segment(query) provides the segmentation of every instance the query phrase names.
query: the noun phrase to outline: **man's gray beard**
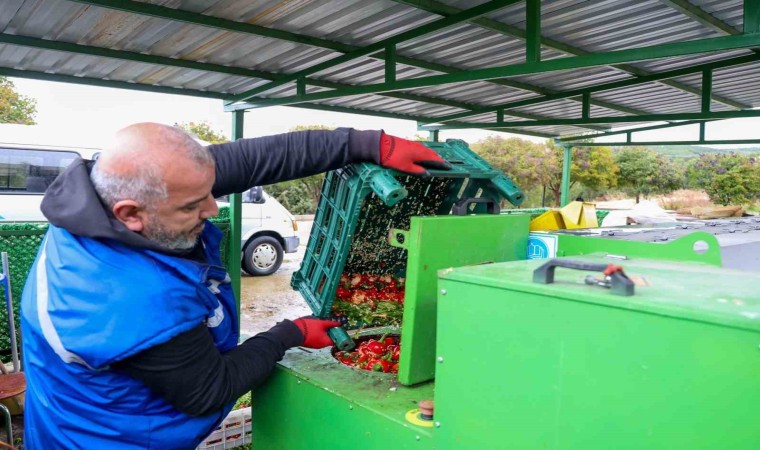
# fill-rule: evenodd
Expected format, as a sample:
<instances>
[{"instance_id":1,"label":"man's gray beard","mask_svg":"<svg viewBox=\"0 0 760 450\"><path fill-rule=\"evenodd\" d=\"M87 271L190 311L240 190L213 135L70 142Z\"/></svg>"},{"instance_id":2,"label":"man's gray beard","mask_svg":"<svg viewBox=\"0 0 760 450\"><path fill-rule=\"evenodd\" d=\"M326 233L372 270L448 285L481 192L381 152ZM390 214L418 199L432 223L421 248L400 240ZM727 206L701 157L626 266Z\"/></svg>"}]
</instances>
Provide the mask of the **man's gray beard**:
<instances>
[{"instance_id":1,"label":"man's gray beard","mask_svg":"<svg viewBox=\"0 0 760 450\"><path fill-rule=\"evenodd\" d=\"M191 235L188 233L180 233L168 231L161 222L156 222L145 227L142 234L146 238L163 248L170 250L189 250L193 248L197 241L198 235Z\"/></svg>"}]
</instances>

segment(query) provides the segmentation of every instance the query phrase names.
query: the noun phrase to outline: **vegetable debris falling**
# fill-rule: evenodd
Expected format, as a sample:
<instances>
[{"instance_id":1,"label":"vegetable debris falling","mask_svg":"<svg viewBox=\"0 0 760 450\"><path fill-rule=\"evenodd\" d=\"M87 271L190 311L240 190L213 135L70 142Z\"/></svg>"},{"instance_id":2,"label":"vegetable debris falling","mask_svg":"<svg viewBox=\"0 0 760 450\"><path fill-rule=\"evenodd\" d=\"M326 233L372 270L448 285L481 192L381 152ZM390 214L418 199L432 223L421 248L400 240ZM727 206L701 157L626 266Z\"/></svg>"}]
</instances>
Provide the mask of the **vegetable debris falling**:
<instances>
[{"instance_id":1,"label":"vegetable debris falling","mask_svg":"<svg viewBox=\"0 0 760 450\"><path fill-rule=\"evenodd\" d=\"M332 308L333 314L337 317L343 318L349 328L369 326L401 325L403 313L403 300L406 265L406 250L392 246L387 242L390 229L409 229L412 216L447 214L451 205L443 205L451 193L461 185L461 181L448 178L430 178L406 177L400 180L408 191L408 196L393 207L386 206L379 197L373 194L364 200L343 273Z\"/></svg>"},{"instance_id":2,"label":"vegetable debris falling","mask_svg":"<svg viewBox=\"0 0 760 450\"><path fill-rule=\"evenodd\" d=\"M336 291L336 298L333 303L333 315L343 320L350 328L355 328L370 325L400 325L403 313L405 279L394 277L390 275L354 274L349 275L344 274Z\"/></svg>"},{"instance_id":3,"label":"vegetable debris falling","mask_svg":"<svg viewBox=\"0 0 760 450\"><path fill-rule=\"evenodd\" d=\"M373 194L365 199L359 216L357 228L354 234L344 272L356 273L379 274L389 273L398 276L404 276L406 265L406 250L391 246L388 242L388 233L391 228L409 230L411 217L441 214L440 208L448 196L451 186L456 180L448 178L428 178L406 177L402 181L408 192L408 196L393 207L386 206L379 197Z\"/></svg>"}]
</instances>

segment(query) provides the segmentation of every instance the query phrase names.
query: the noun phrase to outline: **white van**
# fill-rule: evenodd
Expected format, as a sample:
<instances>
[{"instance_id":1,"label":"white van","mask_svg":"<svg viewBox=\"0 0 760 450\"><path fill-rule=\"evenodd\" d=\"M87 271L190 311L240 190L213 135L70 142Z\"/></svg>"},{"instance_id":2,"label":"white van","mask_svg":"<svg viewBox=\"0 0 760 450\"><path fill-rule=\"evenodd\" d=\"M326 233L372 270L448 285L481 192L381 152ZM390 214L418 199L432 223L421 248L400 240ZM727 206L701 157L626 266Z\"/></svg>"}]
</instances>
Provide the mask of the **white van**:
<instances>
[{"instance_id":1,"label":"white van","mask_svg":"<svg viewBox=\"0 0 760 450\"><path fill-rule=\"evenodd\" d=\"M56 177L76 158L96 159L99 149L71 146L58 146L46 145L56 133L47 133L35 126L13 125L2 124L0 128L0 221L17 221L22 222L47 221L39 209L44 192ZM294 217L275 199L269 196L259 187L250 190L243 194L241 229L242 268L251 275L267 275L273 273L280 267L285 252L296 252L300 239L296 236L297 224ZM226 206L225 202L219 201L220 206Z\"/></svg>"},{"instance_id":2,"label":"white van","mask_svg":"<svg viewBox=\"0 0 760 450\"><path fill-rule=\"evenodd\" d=\"M69 146L63 147L23 144L17 140L13 142L12 136L2 133L0 137L0 221L21 221L25 222L40 221L47 221L40 209L40 205L44 192L56 177L72 162L79 157L90 159L96 158L99 151L95 149ZM7 130L3 125L3 131Z\"/></svg>"},{"instance_id":3,"label":"white van","mask_svg":"<svg viewBox=\"0 0 760 450\"><path fill-rule=\"evenodd\" d=\"M296 234L298 227L295 217L273 197L269 196L261 187L255 187L242 194L241 233L242 267L248 274L258 276L274 273L282 264L284 253L296 252L299 245L299 238ZM227 196L217 199L218 206L228 206Z\"/></svg>"}]
</instances>

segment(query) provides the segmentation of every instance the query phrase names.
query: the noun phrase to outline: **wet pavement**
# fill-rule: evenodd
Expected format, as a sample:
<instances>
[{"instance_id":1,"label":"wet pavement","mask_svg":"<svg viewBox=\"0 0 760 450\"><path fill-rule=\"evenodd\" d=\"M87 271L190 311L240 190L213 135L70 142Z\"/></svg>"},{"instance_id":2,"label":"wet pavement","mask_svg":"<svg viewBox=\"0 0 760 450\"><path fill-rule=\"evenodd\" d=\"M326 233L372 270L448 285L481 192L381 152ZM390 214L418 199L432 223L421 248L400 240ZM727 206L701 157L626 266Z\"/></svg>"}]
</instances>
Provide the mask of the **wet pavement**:
<instances>
[{"instance_id":1,"label":"wet pavement","mask_svg":"<svg viewBox=\"0 0 760 450\"><path fill-rule=\"evenodd\" d=\"M312 313L299 293L290 288L290 281L293 273L299 269L304 254L312 224L310 220L298 220L298 233L300 244L296 253L285 253L282 266L272 275L261 277L254 277L243 274L241 282L241 334L250 335L266 330L282 319L294 319Z\"/></svg>"}]
</instances>

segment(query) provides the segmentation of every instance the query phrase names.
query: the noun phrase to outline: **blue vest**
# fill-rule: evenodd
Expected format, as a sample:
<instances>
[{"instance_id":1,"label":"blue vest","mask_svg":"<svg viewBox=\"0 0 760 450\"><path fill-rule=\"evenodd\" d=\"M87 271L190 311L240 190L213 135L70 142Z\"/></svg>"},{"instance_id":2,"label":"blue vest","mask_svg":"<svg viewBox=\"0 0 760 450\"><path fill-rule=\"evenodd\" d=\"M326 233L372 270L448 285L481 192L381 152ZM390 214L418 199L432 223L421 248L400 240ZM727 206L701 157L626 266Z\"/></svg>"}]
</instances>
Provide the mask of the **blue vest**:
<instances>
[{"instance_id":1,"label":"blue vest","mask_svg":"<svg viewBox=\"0 0 760 450\"><path fill-rule=\"evenodd\" d=\"M179 411L134 378L110 369L111 364L162 343L205 322L218 349L223 353L238 343L238 315L228 275L222 267L218 251L222 232L208 221L201 236L209 265L148 250L126 246L113 240L99 240L73 235L60 228L51 225L28 277L22 298L23 353L27 380L24 445L28 449L193 449L222 421L233 405L205 417L191 417Z\"/></svg>"}]
</instances>

